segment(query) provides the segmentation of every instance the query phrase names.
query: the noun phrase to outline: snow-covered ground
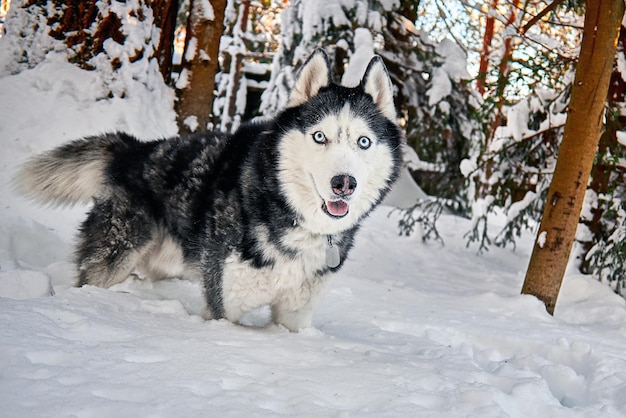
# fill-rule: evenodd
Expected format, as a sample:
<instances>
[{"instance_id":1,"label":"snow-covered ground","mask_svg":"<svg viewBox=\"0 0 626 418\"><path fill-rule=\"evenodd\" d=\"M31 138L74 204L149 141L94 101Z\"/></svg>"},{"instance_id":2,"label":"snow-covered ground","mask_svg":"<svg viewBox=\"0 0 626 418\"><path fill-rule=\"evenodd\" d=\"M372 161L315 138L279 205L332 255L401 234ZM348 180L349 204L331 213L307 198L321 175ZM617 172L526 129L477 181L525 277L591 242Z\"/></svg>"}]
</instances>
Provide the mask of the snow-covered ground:
<instances>
[{"instance_id":1,"label":"snow-covered ground","mask_svg":"<svg viewBox=\"0 0 626 418\"><path fill-rule=\"evenodd\" d=\"M48 61L32 70L0 78L0 327L0 417L251 417L255 416L438 417L618 417L626 415L626 309L624 300L597 282L571 271L566 277L554 318L534 297L519 295L532 244L532 236L522 239L516 250L494 248L480 256L462 240L469 221L444 215L439 227L446 244L422 243L418 237L398 237L396 216L383 206L364 224L355 248L314 317L314 327L295 334L276 326L242 327L223 321L204 321L197 315L202 305L199 287L184 281L167 281L153 284L130 280L114 289L72 288L73 267L70 262L73 232L87 208L39 208L12 193L9 181L16 167L29 156L74 138L118 128L145 138L171 135L176 131L168 92L134 86L125 100L93 100L94 76L61 62ZM268 313L262 310L249 320L259 323Z\"/></svg>"}]
</instances>

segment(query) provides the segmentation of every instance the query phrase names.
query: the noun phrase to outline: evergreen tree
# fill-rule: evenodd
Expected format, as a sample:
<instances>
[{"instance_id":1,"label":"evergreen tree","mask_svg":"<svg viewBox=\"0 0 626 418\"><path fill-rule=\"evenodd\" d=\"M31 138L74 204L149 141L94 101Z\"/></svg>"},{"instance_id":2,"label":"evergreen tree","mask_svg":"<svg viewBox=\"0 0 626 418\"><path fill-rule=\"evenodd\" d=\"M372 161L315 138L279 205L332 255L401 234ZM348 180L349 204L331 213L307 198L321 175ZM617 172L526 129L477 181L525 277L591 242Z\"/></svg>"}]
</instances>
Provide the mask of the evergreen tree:
<instances>
[{"instance_id":1,"label":"evergreen tree","mask_svg":"<svg viewBox=\"0 0 626 418\"><path fill-rule=\"evenodd\" d=\"M607 104L608 108L604 131L601 138L587 193L586 205L581 217L581 223L577 237L582 247L580 266L582 272L592 274L600 280L611 285L616 292L626 296L623 290L626 278L626 115L624 111L626 107L626 69L623 64L626 59L624 48L626 44L626 29L622 24L619 37L617 51L610 82Z\"/></svg>"},{"instance_id":2,"label":"evergreen tree","mask_svg":"<svg viewBox=\"0 0 626 418\"><path fill-rule=\"evenodd\" d=\"M15 73L34 67L52 56L59 57L85 70L98 71L101 82L99 87L103 98L124 98L138 81L149 89L156 83L163 83L158 60L165 52L155 40L162 29L155 22L155 7L164 8L168 7L167 1L148 2L141 0L123 3L109 0L105 1L65 1L51 0L45 1L26 0L13 2L6 19L6 31L0 52L2 67L0 73ZM160 18L159 22L165 25L165 19Z\"/></svg>"},{"instance_id":3,"label":"evergreen tree","mask_svg":"<svg viewBox=\"0 0 626 418\"><path fill-rule=\"evenodd\" d=\"M270 75L272 57L278 47L279 25L278 16L285 6L282 1L268 0L261 2L253 2L249 0L229 0L226 11L225 22L225 31L221 38L220 50L221 68L216 78L216 96L213 104L214 126L222 131L231 132L237 128L242 120L246 120L258 115L261 94L267 85Z\"/></svg>"},{"instance_id":4,"label":"evergreen tree","mask_svg":"<svg viewBox=\"0 0 626 418\"><path fill-rule=\"evenodd\" d=\"M501 3L493 0L485 11L487 24L495 15L496 29L489 33L489 25L485 27L480 51L475 51L481 58L476 88L484 95L477 117L482 126L482 134L474 137L469 158L462 162L462 170L469 179L468 192L471 202L472 223L467 235L468 243L478 243L479 251L486 250L490 244L504 245L515 242L515 238L526 228L534 226L539 219L543 206L545 192L550 181L565 118L573 71L572 64L576 57L572 52L577 41L575 21L581 10L571 4L562 5L557 2L528 1L521 4ZM494 212L506 214L506 225L494 235L490 234L489 216ZM560 49L545 46L551 38ZM563 16L570 18L569 26L560 20ZM557 24L561 31L553 30Z\"/></svg>"},{"instance_id":5,"label":"evergreen tree","mask_svg":"<svg viewBox=\"0 0 626 418\"><path fill-rule=\"evenodd\" d=\"M467 236L470 242L478 242L481 251L493 243L500 245L513 244L523 229L535 227L541 218L548 186L551 181L562 136L572 86L576 45L575 27L572 23L585 10L580 3L571 2L525 2L508 34L515 34L518 51L513 49L509 55L508 77L502 77L502 66L498 60L506 55L505 38L496 31L485 35L480 63L492 63L487 69L479 70L477 89L483 83L484 102L478 119L483 121L483 135L473 144L471 157L463 162L462 167L470 180L468 192L474 201L472 206L473 224ZM624 146L619 139L624 129L624 78L620 71L624 57L623 52L624 34L622 29L609 90L607 118L589 183L585 205L581 216L577 240L581 245L575 254L579 259L580 271L593 275L621 292L625 273L624 195L625 191ZM486 21L504 22L507 9L501 9L506 4L493 0ZM489 234L488 214L495 212L506 214L506 222L503 228ZM560 48L546 48L552 38ZM519 99L525 88L530 90ZM500 12L502 17L494 19ZM484 49L487 44L494 47Z\"/></svg>"},{"instance_id":6,"label":"evergreen tree","mask_svg":"<svg viewBox=\"0 0 626 418\"><path fill-rule=\"evenodd\" d=\"M469 193L475 197L472 209L473 223L467 236L470 242L478 242L480 251L487 249L489 244L503 245L514 244L516 239L524 230L535 226L541 215L545 198L545 193L550 182L556 159L556 152L560 143L565 122L570 89L559 91L547 89L535 90L526 98L513 105L503 107L504 123L498 127L491 142L486 146L482 141L474 150L471 157L462 163L462 169L471 181ZM506 222L493 238L487 235L489 227L487 222L488 214L500 210L505 216Z\"/></svg>"},{"instance_id":7,"label":"evergreen tree","mask_svg":"<svg viewBox=\"0 0 626 418\"><path fill-rule=\"evenodd\" d=\"M467 214L467 200L464 188L465 179L459 169L460 162L468 155L470 138L479 127L474 121L472 114L479 103L466 82L469 77L464 53L448 40L437 43L430 42L425 34L417 30L414 25L419 3L409 1L395 2L357 0L352 3L338 3L330 0L317 2L293 0L281 15L281 45L273 60L272 78L263 98L261 110L266 114L272 114L285 105L296 71L314 48L323 47L329 54L334 79L348 85L355 85L363 73L366 64L375 52L382 57L390 73L395 89L395 99L400 121L405 130L408 143L413 150L410 167L419 185L438 199L438 206L444 205L458 213ZM408 218L413 217L411 208Z\"/></svg>"}]
</instances>

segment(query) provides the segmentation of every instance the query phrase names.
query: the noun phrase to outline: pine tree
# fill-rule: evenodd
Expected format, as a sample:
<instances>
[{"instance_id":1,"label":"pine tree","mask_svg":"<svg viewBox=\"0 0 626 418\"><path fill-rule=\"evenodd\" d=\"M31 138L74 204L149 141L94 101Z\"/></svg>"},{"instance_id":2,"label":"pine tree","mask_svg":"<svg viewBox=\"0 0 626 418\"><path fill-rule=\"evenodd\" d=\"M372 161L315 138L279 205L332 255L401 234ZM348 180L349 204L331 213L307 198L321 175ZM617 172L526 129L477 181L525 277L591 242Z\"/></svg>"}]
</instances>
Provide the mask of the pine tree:
<instances>
[{"instance_id":1,"label":"pine tree","mask_svg":"<svg viewBox=\"0 0 626 418\"><path fill-rule=\"evenodd\" d=\"M304 0L293 0L281 14L281 36L279 48L273 59L271 76L269 84L262 97L261 112L266 115L273 114L285 106L298 69L314 49L322 46L330 57L333 80L339 81L342 77L347 59L348 50L354 45L354 30L357 26L368 27L368 16L367 11L369 7L365 1L357 0L353 5L345 5L335 2L316 2ZM380 25L380 18L370 17Z\"/></svg>"},{"instance_id":2,"label":"pine tree","mask_svg":"<svg viewBox=\"0 0 626 418\"><path fill-rule=\"evenodd\" d=\"M317 2L293 0L281 16L282 32L281 45L274 58L272 76L268 89L264 92L261 110L266 114L271 114L285 105L296 71L314 48L323 47L329 54L334 79L348 85L356 85L372 55L376 53L382 57L390 73L395 89L396 106L409 144L413 149L413 163L410 167L419 185L439 199L434 215L444 206L458 213L467 213L467 199L464 189L465 179L459 169L459 163L468 156L470 138L478 128L471 114L478 103L467 83L465 54L450 41L432 42L414 26L419 2L404 1L394 4L388 2L357 0L353 3ZM408 226L413 218L422 219L417 206L406 213ZM432 225L432 219L424 221Z\"/></svg>"},{"instance_id":3,"label":"pine tree","mask_svg":"<svg viewBox=\"0 0 626 418\"><path fill-rule=\"evenodd\" d=\"M464 170L472 180L471 185L481 185L486 193L481 200L476 186L469 194L477 196L473 206L473 226L468 235L469 240L478 242L482 251L494 243L498 245L514 244L523 230L536 227L541 217L548 188L556 162L556 152L561 142L574 74L575 47L574 26L564 26L565 20L558 20L568 14L573 18L585 9L577 2L552 1L544 4L537 2L533 9L528 8L534 2L525 2L519 14L514 33L518 33L517 48L528 48L535 44L537 53L523 55L523 60L516 59L515 50L510 63L513 74L505 87L509 89L503 102L491 95L502 85L497 82L500 67L496 59L488 68L487 63L502 55L492 53L505 50L497 32L485 30L477 86L486 95L480 119L485 121L485 135L472 149L472 157L463 163ZM624 207L625 182L623 162L625 151L619 139L624 129L623 107L625 86L618 63L624 60L623 50L624 34L621 33L609 90L607 118L592 172L577 235L578 246L572 257L577 256L581 272L594 275L621 293L625 274ZM506 224L494 235L488 233L488 214L497 211L506 214ZM491 1L486 21L496 25L505 19L493 18L500 12L496 5L509 7L506 2ZM519 99L520 93L511 89L516 79L526 80L522 85L528 86L529 92ZM558 39L559 49L541 48L542 43L551 38ZM490 125L488 115L503 115L496 125ZM519 78L517 68L526 68L525 77ZM502 103L500 114L495 103Z\"/></svg>"},{"instance_id":4,"label":"pine tree","mask_svg":"<svg viewBox=\"0 0 626 418\"><path fill-rule=\"evenodd\" d=\"M230 0L227 7L231 12L227 14L225 25L227 29L222 38L223 45L220 51L224 62L223 71L220 75L222 79L220 89L224 91L223 103L220 107L219 102L214 103L213 109L221 107L220 112L215 114L219 117L219 129L226 132L234 131L238 126L245 111L245 97L247 93L246 79L243 74L243 61L247 52L243 37L248 28L248 23L250 12L250 0L244 0L238 1Z\"/></svg>"},{"instance_id":5,"label":"pine tree","mask_svg":"<svg viewBox=\"0 0 626 418\"><path fill-rule=\"evenodd\" d=\"M33 68L45 60L48 54L59 56L85 70L96 71L100 74L102 97L125 98L134 83L138 82L149 88L156 83L163 83L158 61L159 54L164 53L154 41L161 28L156 26L153 6L168 8L168 1L150 3L140 0L124 3L109 1L68 1L50 0L46 1L26 0L21 2L13 2L7 16L6 29L1 54L9 59L0 60L4 65L0 72L19 72L25 69Z\"/></svg>"},{"instance_id":6,"label":"pine tree","mask_svg":"<svg viewBox=\"0 0 626 418\"><path fill-rule=\"evenodd\" d=\"M473 144L469 159L463 162L463 170L470 180L469 194L472 198L472 225L467 235L468 243L478 243L479 251L485 250L493 243L500 245L512 244L524 229L534 226L540 216L562 132L571 84L572 65L576 57L573 53L577 30L574 24L569 27L559 20L561 16L567 16L571 22L576 20L579 9L559 6L559 1L545 5L540 2L525 2L521 8L509 3L502 3L502 10L494 0L487 14L487 19L502 13L500 19L495 19L497 29L490 34L484 33L481 66L477 86L484 96L477 119L482 121L482 133ZM505 213L507 217L506 225L494 235L490 234L489 215L494 212ZM558 40L561 49L549 49L544 44L547 39ZM490 49L484 45L497 44ZM553 29L558 23L559 31Z\"/></svg>"},{"instance_id":7,"label":"pine tree","mask_svg":"<svg viewBox=\"0 0 626 418\"><path fill-rule=\"evenodd\" d=\"M213 106L214 126L222 131L233 132L243 120L247 120L259 114L260 96L269 81L272 57L278 47L276 39L279 34L278 14L286 7L281 1L269 0L262 2L252 2L248 0L229 0L225 20L225 31L221 38L220 53L221 67L216 79L216 93Z\"/></svg>"}]
</instances>

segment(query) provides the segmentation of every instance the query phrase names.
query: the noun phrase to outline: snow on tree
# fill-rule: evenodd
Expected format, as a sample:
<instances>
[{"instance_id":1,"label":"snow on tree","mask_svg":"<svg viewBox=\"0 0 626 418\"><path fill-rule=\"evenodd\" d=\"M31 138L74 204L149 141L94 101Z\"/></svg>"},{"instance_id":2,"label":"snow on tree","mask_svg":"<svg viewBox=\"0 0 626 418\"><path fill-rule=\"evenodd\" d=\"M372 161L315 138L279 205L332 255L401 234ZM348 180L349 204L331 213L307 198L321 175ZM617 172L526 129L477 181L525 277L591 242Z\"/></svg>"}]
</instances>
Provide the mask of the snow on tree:
<instances>
[{"instance_id":1,"label":"snow on tree","mask_svg":"<svg viewBox=\"0 0 626 418\"><path fill-rule=\"evenodd\" d=\"M295 0L290 2L288 6L281 14L280 45L272 63L272 73L269 84L262 97L261 112L266 115L273 114L286 106L288 96L295 79L296 71L316 47L324 47L329 56L334 79L338 81L343 74L344 58L353 42L353 26L368 27L368 3L361 0L342 2L331 0L310 1L304 0ZM355 19L354 24L350 18L351 14Z\"/></svg>"},{"instance_id":2,"label":"snow on tree","mask_svg":"<svg viewBox=\"0 0 626 418\"><path fill-rule=\"evenodd\" d=\"M241 122L241 117L245 112L247 89L246 79L242 73L244 56L247 50L242 37L248 28L248 20L250 12L250 0L241 1L229 0L227 6L227 12L225 18L226 31L221 38L220 52L222 56L223 68L227 68L226 72L222 70L220 84L218 91L222 90L224 96L222 100L215 100L213 104L214 113L219 117L219 129L227 132L234 131Z\"/></svg>"},{"instance_id":3,"label":"snow on tree","mask_svg":"<svg viewBox=\"0 0 626 418\"><path fill-rule=\"evenodd\" d=\"M572 76L571 64L575 59L577 11L565 7L555 8L559 3L546 5L540 1L524 2L522 8L517 2L511 3L494 1L482 4L482 9L474 2L454 1L445 6L453 8L460 3L463 7L455 7L456 15L461 15L464 7L471 9L466 16L484 22L482 38L469 20L460 22L458 32L466 33L469 40L456 38L480 63L476 85L477 91L483 94L478 110L474 113L475 119L482 127L481 132L472 136L469 157L461 162L461 170L468 179L467 192L471 204L472 228L467 232L468 243L478 243L479 251L485 250L494 242L499 245L514 243L516 236L524 229L535 224L542 210L543 197L555 159L555 147L560 140ZM490 214L503 212L506 216L506 224L494 237L490 233ZM453 19L448 15L443 20Z\"/></svg>"},{"instance_id":4,"label":"snow on tree","mask_svg":"<svg viewBox=\"0 0 626 418\"><path fill-rule=\"evenodd\" d=\"M536 227L542 213L547 191L556 162L556 152L561 142L570 97L576 50L577 15L585 10L578 5L565 8L559 2L541 3L526 2L513 25L506 17L510 10L509 3L491 1L486 18L503 28L509 23L514 30L509 30L508 35L518 33L510 55L508 80L500 76L502 67L497 59L506 55L505 38L496 32L484 37L494 37L495 46L486 56L481 53L481 64L491 62L490 70L479 70L477 85L484 81L485 100L478 119L485 124L484 136L471 147L471 157L462 162L462 170L470 178L468 193L475 198L472 207L473 226L467 235L469 242L478 242L480 252L493 243L500 245L513 244L524 229ZM582 272L592 274L619 291L623 287L624 269L623 212L625 191L624 147L617 140L624 128L624 80L619 69L624 67L622 33L609 91L607 119L593 170L577 235L579 246L573 256L577 258ZM487 230L494 227L487 220L492 213L505 214L505 225L489 235ZM502 96L502 86L509 91Z\"/></svg>"},{"instance_id":5,"label":"snow on tree","mask_svg":"<svg viewBox=\"0 0 626 418\"><path fill-rule=\"evenodd\" d=\"M159 43L159 28L155 26L153 9L145 1L137 0L124 2L106 1L64 1L52 0L45 2L26 0L21 2L13 2L6 19L6 30L0 50L1 74L16 73L35 66L47 59L64 59L84 69L97 71L101 78L101 97L124 97L129 94L137 81L150 89L163 83L156 57Z\"/></svg>"},{"instance_id":6,"label":"snow on tree","mask_svg":"<svg viewBox=\"0 0 626 418\"><path fill-rule=\"evenodd\" d=\"M261 111L266 114L272 114L285 105L298 68L315 47L323 47L329 55L333 78L347 85L356 85L373 53L380 55L388 68L395 90L395 103L410 146L406 160L411 162L410 168L419 185L439 199L438 203L460 213L467 212L467 200L464 190L464 178L458 166L467 155L470 138L479 127L473 120L471 114L479 104L466 82L470 77L467 71L465 54L452 41L432 42L425 33L417 30L413 23L417 16L417 3L408 1L370 1L360 0L340 2L293 0L281 15L281 45L273 60L272 78L263 96Z\"/></svg>"},{"instance_id":7,"label":"snow on tree","mask_svg":"<svg viewBox=\"0 0 626 418\"><path fill-rule=\"evenodd\" d=\"M502 110L505 123L497 128L491 141L486 145L479 143L481 147L474 147L470 157L462 162L462 169L470 181L468 193L475 196L472 211L473 224L467 236L470 242L478 242L480 250L485 250L492 241L488 234L487 218L489 213L498 210L505 214L505 223L493 238L493 243L500 245L514 244L523 230L534 227L541 214L546 191L549 184L556 160L556 153L562 134L569 97L569 90L559 91L548 89L538 89L526 98L511 106L504 106ZM486 186L486 192L483 196L476 188ZM487 165L491 171L487 174L485 169Z\"/></svg>"},{"instance_id":8,"label":"snow on tree","mask_svg":"<svg viewBox=\"0 0 626 418\"><path fill-rule=\"evenodd\" d=\"M226 10L225 21L225 30L221 38L220 49L220 71L216 77L216 93L213 105L214 126L218 129L227 132L233 132L242 121L257 115L260 104L260 96L267 86L270 75L272 57L278 45L276 38L279 34L278 14L286 7L282 0L274 0L263 2L256 2L248 0L229 0Z\"/></svg>"},{"instance_id":9,"label":"snow on tree","mask_svg":"<svg viewBox=\"0 0 626 418\"><path fill-rule=\"evenodd\" d=\"M155 24L155 15L152 6L163 5L163 2L147 2L143 0L131 0L124 2L110 1L63 1L53 0L47 1L19 0L12 2L5 23L5 32L0 41L0 75L16 74L43 65L63 63L97 74L86 96L113 101L127 99L140 103L147 100L164 104L159 106L142 107L140 111L148 122L154 119L165 120L173 119L173 112L168 111L173 107L174 99L173 91L165 85L159 66L160 49L159 42L161 31ZM119 125L111 129L128 129L121 120Z\"/></svg>"}]
</instances>

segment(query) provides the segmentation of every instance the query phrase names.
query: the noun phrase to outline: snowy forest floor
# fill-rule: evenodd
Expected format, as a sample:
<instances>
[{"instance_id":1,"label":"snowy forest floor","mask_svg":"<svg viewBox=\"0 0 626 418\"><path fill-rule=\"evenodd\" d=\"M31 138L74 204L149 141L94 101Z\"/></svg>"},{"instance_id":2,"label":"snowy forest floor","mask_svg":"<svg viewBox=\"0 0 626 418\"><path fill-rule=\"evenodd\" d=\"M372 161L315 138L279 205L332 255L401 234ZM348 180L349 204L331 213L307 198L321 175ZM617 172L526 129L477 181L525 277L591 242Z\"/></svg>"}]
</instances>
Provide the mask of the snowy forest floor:
<instances>
[{"instance_id":1,"label":"snowy forest floor","mask_svg":"<svg viewBox=\"0 0 626 418\"><path fill-rule=\"evenodd\" d=\"M113 129L125 130L145 138L171 135L176 130L167 91L134 89L125 100L94 100L94 76L57 61L15 75L0 78L1 204L0 221L0 417L65 417L344 416L617 417L626 415L626 302L604 285L570 270L567 275L553 318L536 298L519 295L533 240L527 234L514 250L494 248L481 256L462 239L469 226L468 220L443 215L439 228L445 243L422 243L419 237L398 237L396 216L389 207L379 207L358 235L355 248L314 316L313 327L296 334L273 325L244 327L221 321L204 321L197 315L203 302L197 285L175 280L152 283L131 279L112 289L71 287L75 269L70 262L73 232L87 208L59 209L38 208L11 192L10 180L15 168L29 156L74 138ZM262 309L249 319L253 323L263 322L268 313Z\"/></svg>"}]
</instances>

